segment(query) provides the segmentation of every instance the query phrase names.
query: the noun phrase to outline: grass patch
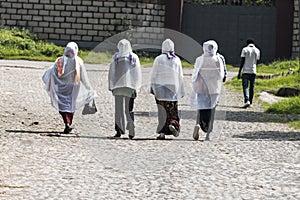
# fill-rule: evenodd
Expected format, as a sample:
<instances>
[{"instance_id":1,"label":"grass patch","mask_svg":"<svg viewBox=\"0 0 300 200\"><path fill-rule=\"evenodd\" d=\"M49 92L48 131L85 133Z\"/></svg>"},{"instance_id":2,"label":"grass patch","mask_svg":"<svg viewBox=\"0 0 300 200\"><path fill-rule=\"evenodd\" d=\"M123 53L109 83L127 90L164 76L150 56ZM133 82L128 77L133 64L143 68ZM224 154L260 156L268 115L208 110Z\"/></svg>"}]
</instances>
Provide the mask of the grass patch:
<instances>
[{"instance_id":1,"label":"grass patch","mask_svg":"<svg viewBox=\"0 0 300 200\"><path fill-rule=\"evenodd\" d=\"M289 125L294 128L297 129L299 129L300 131L300 120L295 120L297 121L293 121L289 122Z\"/></svg>"},{"instance_id":2,"label":"grass patch","mask_svg":"<svg viewBox=\"0 0 300 200\"><path fill-rule=\"evenodd\" d=\"M288 98L283 100L272 104L266 108L266 112L268 113L281 114L300 114L300 96L296 96L298 97L294 97Z\"/></svg>"}]
</instances>

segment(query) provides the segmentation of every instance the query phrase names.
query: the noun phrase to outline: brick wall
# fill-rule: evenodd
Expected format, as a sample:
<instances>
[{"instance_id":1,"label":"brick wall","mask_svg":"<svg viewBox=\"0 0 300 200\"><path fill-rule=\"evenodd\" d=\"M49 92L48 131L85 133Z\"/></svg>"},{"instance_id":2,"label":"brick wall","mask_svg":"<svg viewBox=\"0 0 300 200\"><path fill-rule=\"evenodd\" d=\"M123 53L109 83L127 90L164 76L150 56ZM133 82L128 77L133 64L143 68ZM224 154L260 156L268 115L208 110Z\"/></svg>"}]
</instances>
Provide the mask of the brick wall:
<instances>
[{"instance_id":1,"label":"brick wall","mask_svg":"<svg viewBox=\"0 0 300 200\"><path fill-rule=\"evenodd\" d=\"M299 23L299 0L294 0L294 15L293 32L293 39L292 56L295 57L300 57L300 48L299 27L300 26Z\"/></svg>"},{"instance_id":2,"label":"brick wall","mask_svg":"<svg viewBox=\"0 0 300 200\"><path fill-rule=\"evenodd\" d=\"M102 1L90 0L0 0L1 5L0 10L2 25L6 27L25 27L37 34L39 38L48 40L63 45L70 40L79 42L83 46L91 47L91 45L96 44L111 36L130 28L139 27L147 27L148 33L137 33L133 34L141 39L144 37L152 38L154 40L161 40L162 36L158 28L164 28L165 2L162 0L125 0L121 1L111 0Z\"/></svg>"}]
</instances>

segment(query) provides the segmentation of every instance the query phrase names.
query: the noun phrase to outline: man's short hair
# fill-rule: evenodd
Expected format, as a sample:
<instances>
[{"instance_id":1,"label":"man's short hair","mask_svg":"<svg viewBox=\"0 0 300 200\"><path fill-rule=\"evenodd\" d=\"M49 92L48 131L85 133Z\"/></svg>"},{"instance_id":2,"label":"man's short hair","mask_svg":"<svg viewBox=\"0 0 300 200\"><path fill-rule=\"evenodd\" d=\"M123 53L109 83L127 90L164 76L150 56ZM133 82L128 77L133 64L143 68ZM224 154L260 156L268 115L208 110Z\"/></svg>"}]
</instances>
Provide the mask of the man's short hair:
<instances>
[{"instance_id":1,"label":"man's short hair","mask_svg":"<svg viewBox=\"0 0 300 200\"><path fill-rule=\"evenodd\" d=\"M250 38L249 38L247 40L247 45L252 44L256 43L254 41L254 39Z\"/></svg>"}]
</instances>

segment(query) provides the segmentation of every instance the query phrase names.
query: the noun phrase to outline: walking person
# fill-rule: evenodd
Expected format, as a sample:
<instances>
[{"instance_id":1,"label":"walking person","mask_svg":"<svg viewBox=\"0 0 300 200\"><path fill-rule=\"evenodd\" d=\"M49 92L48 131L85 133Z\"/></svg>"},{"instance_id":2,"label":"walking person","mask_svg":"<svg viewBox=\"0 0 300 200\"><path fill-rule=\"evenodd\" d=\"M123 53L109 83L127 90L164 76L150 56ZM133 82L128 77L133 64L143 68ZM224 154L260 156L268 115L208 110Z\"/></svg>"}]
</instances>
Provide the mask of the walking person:
<instances>
[{"instance_id":1,"label":"walking person","mask_svg":"<svg viewBox=\"0 0 300 200\"><path fill-rule=\"evenodd\" d=\"M182 66L180 58L175 55L174 48L174 44L172 40L166 39L162 44L162 54L156 57L154 61L151 73L149 88L149 92L153 94L155 98L158 109L158 122L157 133L160 135L156 138L160 140L165 140L165 135L172 135L178 138L180 130L180 119L178 113L178 100L184 96L184 86Z\"/></svg>"},{"instance_id":2,"label":"walking person","mask_svg":"<svg viewBox=\"0 0 300 200\"><path fill-rule=\"evenodd\" d=\"M242 83L244 98L244 104L245 102L244 108L251 107L253 102L254 92L254 88L256 76L256 68L257 62L260 58L260 50L255 46L254 41L253 39L248 39L247 42L247 46L242 49L241 56L241 62L238 75L238 79L242 78ZM242 71L242 76L241 74Z\"/></svg>"},{"instance_id":3,"label":"walking person","mask_svg":"<svg viewBox=\"0 0 300 200\"><path fill-rule=\"evenodd\" d=\"M129 131L129 138L133 139L135 135L134 116L133 107L134 109L134 101L137 96L137 91L140 89L142 81L142 76L140 63L139 58L136 54L132 52L131 45L129 41L124 39L117 44L118 51L113 57L112 61L110 65L109 74L109 89L112 93L115 98L115 129L116 133L114 137L118 138L125 133L125 129ZM126 116L127 124L125 128L125 115Z\"/></svg>"},{"instance_id":4,"label":"walking person","mask_svg":"<svg viewBox=\"0 0 300 200\"><path fill-rule=\"evenodd\" d=\"M63 119L65 126L63 133L67 134L71 132L72 128L71 127L75 110L76 110L92 101L97 95L95 90L91 87L84 64L82 59L78 55L78 47L76 43L70 41L67 45L64 51L64 55L58 58L57 59L52 67L49 68L44 74L42 78L45 84L45 88L49 95L50 95L51 101L53 107L58 110Z\"/></svg>"},{"instance_id":5,"label":"walking person","mask_svg":"<svg viewBox=\"0 0 300 200\"><path fill-rule=\"evenodd\" d=\"M210 140L210 134L213 130L214 119L215 117L215 112L219 97L221 93L222 81L225 77L224 72L224 65L221 57L217 55L218 46L216 42L211 39L203 44L203 49L204 53L196 59L194 73L193 71L192 79L193 89L192 93L191 102L192 107L197 109L197 116L196 125L194 129L193 136L195 140L199 140L199 133L200 127L206 134L205 140Z\"/></svg>"}]
</instances>

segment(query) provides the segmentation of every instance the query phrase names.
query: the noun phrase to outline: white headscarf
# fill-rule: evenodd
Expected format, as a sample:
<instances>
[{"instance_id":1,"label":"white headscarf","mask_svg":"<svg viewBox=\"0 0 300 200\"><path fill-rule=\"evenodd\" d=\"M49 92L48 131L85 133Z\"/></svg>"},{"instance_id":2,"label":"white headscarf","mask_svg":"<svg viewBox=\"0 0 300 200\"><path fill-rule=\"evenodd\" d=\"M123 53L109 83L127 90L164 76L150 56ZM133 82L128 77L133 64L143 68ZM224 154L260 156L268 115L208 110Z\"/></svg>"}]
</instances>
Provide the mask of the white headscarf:
<instances>
[{"instance_id":1,"label":"white headscarf","mask_svg":"<svg viewBox=\"0 0 300 200\"><path fill-rule=\"evenodd\" d=\"M162 53L165 53L174 52L174 42L172 40L168 39L166 39L162 44Z\"/></svg>"},{"instance_id":2,"label":"white headscarf","mask_svg":"<svg viewBox=\"0 0 300 200\"><path fill-rule=\"evenodd\" d=\"M118 57L122 57L129 56L132 52L132 50L131 45L129 41L125 39L121 39L123 40L120 40L117 46L118 50L119 50L118 55Z\"/></svg>"},{"instance_id":3,"label":"white headscarf","mask_svg":"<svg viewBox=\"0 0 300 200\"><path fill-rule=\"evenodd\" d=\"M204 56L209 56L213 57L217 55L218 46L217 44L214 40L210 40L208 41L203 43L203 46Z\"/></svg>"}]
</instances>

